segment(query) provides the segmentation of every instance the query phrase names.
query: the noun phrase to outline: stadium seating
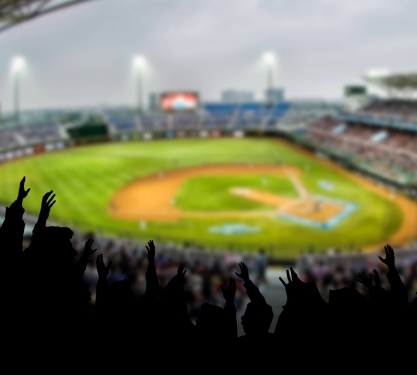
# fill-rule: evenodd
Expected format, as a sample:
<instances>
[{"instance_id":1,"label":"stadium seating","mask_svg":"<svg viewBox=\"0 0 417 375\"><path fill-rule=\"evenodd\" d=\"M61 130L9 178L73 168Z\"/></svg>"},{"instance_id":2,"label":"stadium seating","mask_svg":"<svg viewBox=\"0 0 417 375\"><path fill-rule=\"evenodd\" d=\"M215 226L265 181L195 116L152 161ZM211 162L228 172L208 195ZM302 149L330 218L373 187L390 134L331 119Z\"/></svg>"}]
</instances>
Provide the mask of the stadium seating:
<instances>
[{"instance_id":1,"label":"stadium seating","mask_svg":"<svg viewBox=\"0 0 417 375\"><path fill-rule=\"evenodd\" d=\"M0 148L2 149L7 148L11 148L17 146L19 143L18 139L16 139L16 133L14 129L9 127L10 128L0 128Z\"/></svg>"},{"instance_id":2,"label":"stadium seating","mask_svg":"<svg viewBox=\"0 0 417 375\"><path fill-rule=\"evenodd\" d=\"M286 112L290 109L291 105L288 103L280 103L282 104L278 104L271 109L271 110L266 113L265 124L267 127L271 127L276 125L280 119L284 116Z\"/></svg>"},{"instance_id":3,"label":"stadium seating","mask_svg":"<svg viewBox=\"0 0 417 375\"><path fill-rule=\"evenodd\" d=\"M370 115L374 117L387 118L408 121L415 123L417 122L417 101L413 100L395 99L390 100L378 100L367 106L358 111L358 114L366 114Z\"/></svg>"},{"instance_id":4,"label":"stadium seating","mask_svg":"<svg viewBox=\"0 0 417 375\"><path fill-rule=\"evenodd\" d=\"M407 132L391 129L389 130L365 124L353 123L345 123L336 118L329 117L325 117L309 124L303 137L310 143L361 164L390 178L408 182L417 182L417 133L411 132Z\"/></svg>"},{"instance_id":5,"label":"stadium seating","mask_svg":"<svg viewBox=\"0 0 417 375\"><path fill-rule=\"evenodd\" d=\"M118 116L112 115L107 118L107 122L108 122L110 127L113 127L115 132L131 132L139 129L138 124L136 119L134 115L126 116Z\"/></svg>"},{"instance_id":6,"label":"stadium seating","mask_svg":"<svg viewBox=\"0 0 417 375\"><path fill-rule=\"evenodd\" d=\"M358 283L356 277L359 272L371 273L373 269L377 269L380 273L384 271L379 262L372 258L366 253L358 251L353 251L349 253L342 253L332 248L325 252L317 254L309 253L300 254L297 260L296 267L300 274L300 278L306 282L314 281L317 285L323 299L328 300L328 289L332 290L355 285L359 288L362 293L366 294L365 288ZM417 242L398 249L396 255L397 269L406 288L408 296L412 299L415 292L414 289L413 280L417 267ZM389 287L387 280L384 280L382 287Z\"/></svg>"},{"instance_id":7,"label":"stadium seating","mask_svg":"<svg viewBox=\"0 0 417 375\"><path fill-rule=\"evenodd\" d=\"M238 111L233 125L237 128L242 128L257 127L262 125L264 118L264 114L265 110L263 105L255 103L246 103L248 104L243 104L238 107Z\"/></svg>"},{"instance_id":8,"label":"stadium seating","mask_svg":"<svg viewBox=\"0 0 417 375\"><path fill-rule=\"evenodd\" d=\"M215 104L206 104L203 109L205 113L203 124L203 127L214 128L223 128L232 126L232 121L238 113L238 104L229 104L217 103Z\"/></svg>"},{"instance_id":9,"label":"stadium seating","mask_svg":"<svg viewBox=\"0 0 417 375\"><path fill-rule=\"evenodd\" d=\"M65 132L56 122L47 122L43 123L37 123L29 125L12 126L0 128L0 149L8 149L19 146L37 144L61 139L65 137Z\"/></svg>"}]
</instances>

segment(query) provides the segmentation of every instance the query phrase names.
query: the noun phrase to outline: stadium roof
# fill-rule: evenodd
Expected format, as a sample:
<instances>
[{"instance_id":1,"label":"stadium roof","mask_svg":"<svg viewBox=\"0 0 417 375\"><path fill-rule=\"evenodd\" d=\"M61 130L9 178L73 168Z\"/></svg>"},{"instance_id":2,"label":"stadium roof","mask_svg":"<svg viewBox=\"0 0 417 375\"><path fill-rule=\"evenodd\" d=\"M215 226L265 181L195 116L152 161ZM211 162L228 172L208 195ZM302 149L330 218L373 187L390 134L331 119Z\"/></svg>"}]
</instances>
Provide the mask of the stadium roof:
<instances>
[{"instance_id":1,"label":"stadium roof","mask_svg":"<svg viewBox=\"0 0 417 375\"><path fill-rule=\"evenodd\" d=\"M0 32L20 23L51 12L73 5L91 0L0 0Z\"/></svg>"},{"instance_id":2,"label":"stadium roof","mask_svg":"<svg viewBox=\"0 0 417 375\"><path fill-rule=\"evenodd\" d=\"M377 75L370 74L363 77L365 81L371 84L374 84L381 87L386 89L407 90L417 90L417 73L403 73L401 74L385 74Z\"/></svg>"}]
</instances>

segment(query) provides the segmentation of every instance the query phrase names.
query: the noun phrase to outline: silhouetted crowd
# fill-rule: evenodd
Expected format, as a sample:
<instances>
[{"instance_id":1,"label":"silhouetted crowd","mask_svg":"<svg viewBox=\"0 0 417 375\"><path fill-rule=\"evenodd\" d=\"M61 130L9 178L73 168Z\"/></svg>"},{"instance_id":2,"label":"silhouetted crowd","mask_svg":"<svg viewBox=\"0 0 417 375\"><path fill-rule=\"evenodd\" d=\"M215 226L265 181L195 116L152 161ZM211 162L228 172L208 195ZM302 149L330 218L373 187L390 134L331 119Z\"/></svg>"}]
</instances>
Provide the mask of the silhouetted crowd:
<instances>
[{"instance_id":1,"label":"silhouetted crowd","mask_svg":"<svg viewBox=\"0 0 417 375\"><path fill-rule=\"evenodd\" d=\"M55 197L52 190L43 196L39 216L27 248L23 249L24 214L23 201L28 195L24 177L20 184L17 198L6 210L5 219L0 230L0 243L2 247L2 330L3 354L18 354L24 364L32 365L27 353L37 354L37 359L46 363L57 361L60 370L75 364L79 372L92 360L95 371L109 371L115 364L120 369L164 371L245 371L290 369L294 371L341 371L375 369L378 363L383 371L406 366L417 336L417 297L411 301L396 266L394 251L388 244L385 248L385 258L379 257L382 267L386 268L386 277L375 269L368 273L360 272L356 278L366 289L366 295L351 287L330 290L328 299L323 299L315 282L299 277L292 268L286 271L286 280L280 279L286 290L287 300L275 328L271 326L273 310L251 278L247 265L241 261L233 277L226 279L225 275L231 271L232 264L213 264L205 269L197 262L185 262L195 276L189 277L188 268L181 264L174 270L166 254L160 253L152 240L147 243L146 255L127 252L111 258L111 246L101 250L94 249L94 239L88 239L81 254L77 254L71 241L74 233L70 228L46 225ZM245 335L238 337L236 307L244 300L243 295L249 298L241 322ZM199 285L198 272L218 273L217 285ZM201 296L198 308L189 301L188 291L196 286ZM92 273L87 271L94 257L97 275L95 291L89 289ZM138 265L146 269L145 279L138 278L134 271ZM213 296L213 290L224 298L220 305ZM131 268L122 265L131 262ZM94 307L90 302L94 294Z\"/></svg>"}]
</instances>

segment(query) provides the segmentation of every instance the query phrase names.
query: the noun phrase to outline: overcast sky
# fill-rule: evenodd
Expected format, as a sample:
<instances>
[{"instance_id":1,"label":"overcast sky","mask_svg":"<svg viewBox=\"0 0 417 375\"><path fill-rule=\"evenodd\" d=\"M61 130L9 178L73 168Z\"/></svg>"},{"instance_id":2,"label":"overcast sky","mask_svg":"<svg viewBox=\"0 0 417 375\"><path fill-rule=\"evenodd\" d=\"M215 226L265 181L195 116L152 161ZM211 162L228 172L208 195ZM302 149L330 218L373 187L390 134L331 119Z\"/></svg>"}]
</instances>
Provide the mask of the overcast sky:
<instances>
[{"instance_id":1,"label":"overcast sky","mask_svg":"<svg viewBox=\"0 0 417 375\"><path fill-rule=\"evenodd\" d=\"M344 84L361 83L361 75L373 68L388 69L394 72L417 70L417 1L411 0L95 0L26 22L0 34L0 101L4 109L10 109L12 104L10 65L13 55L23 56L28 63L21 82L21 101L23 109L85 106L103 104L114 105L135 103L135 89L132 70L132 59L135 54L144 54L148 62L145 73L145 93L180 89L200 91L203 100L219 100L221 91L230 88L254 91L259 99L266 84L266 70L260 58L265 51L274 51L278 57L278 65L274 75L274 84L284 87L288 98L341 98Z\"/></svg>"}]
</instances>

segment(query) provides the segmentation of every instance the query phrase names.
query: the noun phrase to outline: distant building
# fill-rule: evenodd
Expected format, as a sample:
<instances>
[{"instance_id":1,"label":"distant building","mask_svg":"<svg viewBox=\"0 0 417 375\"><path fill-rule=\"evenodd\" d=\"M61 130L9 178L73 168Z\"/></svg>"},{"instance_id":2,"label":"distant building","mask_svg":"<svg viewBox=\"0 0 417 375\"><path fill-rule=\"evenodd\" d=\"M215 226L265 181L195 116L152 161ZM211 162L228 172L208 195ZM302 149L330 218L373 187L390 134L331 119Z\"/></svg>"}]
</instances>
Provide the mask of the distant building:
<instances>
[{"instance_id":1,"label":"distant building","mask_svg":"<svg viewBox=\"0 0 417 375\"><path fill-rule=\"evenodd\" d=\"M282 88L273 88L265 90L265 100L269 103L275 104L284 102L284 89Z\"/></svg>"},{"instance_id":2,"label":"distant building","mask_svg":"<svg viewBox=\"0 0 417 375\"><path fill-rule=\"evenodd\" d=\"M223 91L221 95L223 104L224 103L244 103L253 102L254 100L254 93L249 91L233 90L229 89L231 90L227 90Z\"/></svg>"},{"instance_id":3,"label":"distant building","mask_svg":"<svg viewBox=\"0 0 417 375\"><path fill-rule=\"evenodd\" d=\"M160 100L160 94L158 93L152 93L150 94L149 95L149 110L152 111L158 111L161 109Z\"/></svg>"}]
</instances>

